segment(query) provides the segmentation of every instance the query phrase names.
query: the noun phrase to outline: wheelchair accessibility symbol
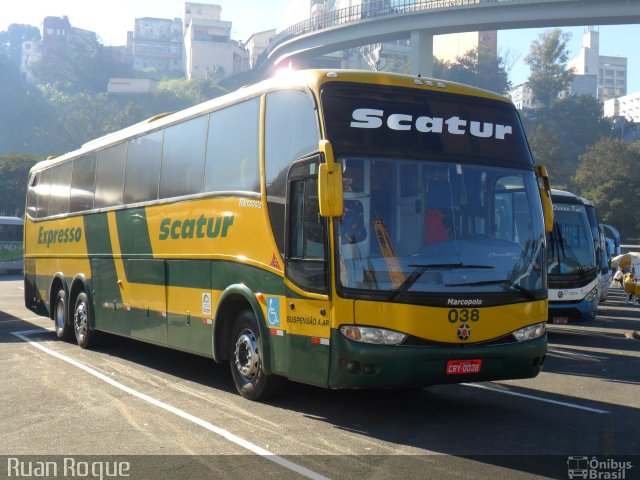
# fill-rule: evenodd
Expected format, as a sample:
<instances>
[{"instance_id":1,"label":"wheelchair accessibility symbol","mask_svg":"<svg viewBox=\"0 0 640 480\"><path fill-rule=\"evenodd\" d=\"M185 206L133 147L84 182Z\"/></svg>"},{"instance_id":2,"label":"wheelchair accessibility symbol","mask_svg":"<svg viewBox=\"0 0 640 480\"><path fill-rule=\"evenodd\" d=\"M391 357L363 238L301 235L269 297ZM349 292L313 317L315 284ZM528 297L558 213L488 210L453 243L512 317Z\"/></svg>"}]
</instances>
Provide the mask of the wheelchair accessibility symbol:
<instances>
[{"instance_id":1,"label":"wheelchair accessibility symbol","mask_svg":"<svg viewBox=\"0 0 640 480\"><path fill-rule=\"evenodd\" d=\"M280 299L275 297L266 297L267 313L267 322L269 327L280 327Z\"/></svg>"}]
</instances>

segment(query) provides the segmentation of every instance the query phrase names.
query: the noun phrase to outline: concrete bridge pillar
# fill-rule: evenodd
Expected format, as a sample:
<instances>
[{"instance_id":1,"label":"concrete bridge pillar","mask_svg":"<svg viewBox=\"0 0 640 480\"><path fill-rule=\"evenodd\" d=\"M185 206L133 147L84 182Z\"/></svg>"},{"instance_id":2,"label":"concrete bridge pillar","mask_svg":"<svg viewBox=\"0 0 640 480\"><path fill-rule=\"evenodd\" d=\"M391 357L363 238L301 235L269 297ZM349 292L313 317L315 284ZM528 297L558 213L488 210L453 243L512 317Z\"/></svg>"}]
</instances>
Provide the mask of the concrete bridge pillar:
<instances>
[{"instance_id":1,"label":"concrete bridge pillar","mask_svg":"<svg viewBox=\"0 0 640 480\"><path fill-rule=\"evenodd\" d=\"M419 74L424 77L429 77L433 76L433 36L428 30L412 31L410 40L411 46L410 70L413 75L417 75Z\"/></svg>"}]
</instances>

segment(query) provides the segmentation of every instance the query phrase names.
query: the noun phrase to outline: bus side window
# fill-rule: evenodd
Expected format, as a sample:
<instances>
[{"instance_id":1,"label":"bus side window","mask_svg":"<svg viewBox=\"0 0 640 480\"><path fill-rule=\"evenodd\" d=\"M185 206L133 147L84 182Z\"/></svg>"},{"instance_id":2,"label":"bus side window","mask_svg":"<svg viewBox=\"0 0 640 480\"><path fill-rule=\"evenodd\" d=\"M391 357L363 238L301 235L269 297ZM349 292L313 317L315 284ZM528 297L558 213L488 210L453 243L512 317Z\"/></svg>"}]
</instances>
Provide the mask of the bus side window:
<instances>
[{"instance_id":1,"label":"bus side window","mask_svg":"<svg viewBox=\"0 0 640 480\"><path fill-rule=\"evenodd\" d=\"M203 189L206 192L233 191L260 192L259 145L259 119L260 103L258 97L239 104L216 111L211 114L209 122L204 184ZM242 125L242 129L238 129L237 125Z\"/></svg>"},{"instance_id":2,"label":"bus side window","mask_svg":"<svg viewBox=\"0 0 640 480\"><path fill-rule=\"evenodd\" d=\"M70 192L72 167L72 162L66 162L52 167L51 172L51 185L49 207L49 215L67 214L69 210Z\"/></svg>"},{"instance_id":3,"label":"bus side window","mask_svg":"<svg viewBox=\"0 0 640 480\"><path fill-rule=\"evenodd\" d=\"M33 218L37 218L37 191L38 183L40 179L41 173L36 173L31 175L29 181L27 193L26 212L29 217Z\"/></svg>"},{"instance_id":4,"label":"bus side window","mask_svg":"<svg viewBox=\"0 0 640 480\"><path fill-rule=\"evenodd\" d=\"M205 156L208 120L208 116L201 116L183 123L166 128L163 146L162 164L160 178L160 198L167 198L200 193L202 185L203 172Z\"/></svg>"},{"instance_id":5,"label":"bus side window","mask_svg":"<svg viewBox=\"0 0 640 480\"><path fill-rule=\"evenodd\" d=\"M159 178L162 152L163 131L157 131L129 141L128 146L124 188L124 203L134 203L153 200L157 199Z\"/></svg>"},{"instance_id":6,"label":"bus side window","mask_svg":"<svg viewBox=\"0 0 640 480\"><path fill-rule=\"evenodd\" d=\"M71 181L70 201L69 212L77 212L89 210L93 209L94 199L94 193L96 169L96 152L74 159Z\"/></svg>"},{"instance_id":7,"label":"bus side window","mask_svg":"<svg viewBox=\"0 0 640 480\"><path fill-rule=\"evenodd\" d=\"M301 91L279 91L270 93L266 96L265 130L265 167L267 202L269 216L274 237L280 252L284 254L285 234L285 198L287 183L287 174L289 167L295 160L317 151L320 137L317 115L315 105L310 96Z\"/></svg>"},{"instance_id":8,"label":"bus side window","mask_svg":"<svg viewBox=\"0 0 640 480\"><path fill-rule=\"evenodd\" d=\"M125 165L127 150L127 143L121 143L98 151L96 174L96 183L94 201L94 208L100 208L121 205L123 200L123 190L125 169Z\"/></svg>"}]
</instances>

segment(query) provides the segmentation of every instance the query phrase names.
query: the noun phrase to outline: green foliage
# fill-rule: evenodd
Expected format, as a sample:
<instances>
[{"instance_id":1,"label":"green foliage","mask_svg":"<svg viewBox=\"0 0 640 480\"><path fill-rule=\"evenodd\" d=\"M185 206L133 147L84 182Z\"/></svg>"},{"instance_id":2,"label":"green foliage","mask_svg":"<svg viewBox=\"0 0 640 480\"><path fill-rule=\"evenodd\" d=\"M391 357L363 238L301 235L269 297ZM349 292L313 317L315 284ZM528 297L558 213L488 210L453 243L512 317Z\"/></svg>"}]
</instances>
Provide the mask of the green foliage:
<instances>
[{"instance_id":1,"label":"green foliage","mask_svg":"<svg viewBox=\"0 0 640 480\"><path fill-rule=\"evenodd\" d=\"M465 84L492 91L500 94L504 94L511 88L511 84L508 78L508 74L506 70L504 58L493 54L485 49L477 48L467 52L462 56L457 57L456 62L443 62L438 60L434 61L434 76L440 78Z\"/></svg>"},{"instance_id":2,"label":"green foliage","mask_svg":"<svg viewBox=\"0 0 640 480\"><path fill-rule=\"evenodd\" d=\"M52 55L44 58L33 68L33 72L39 84L52 86L61 91L70 93L79 92L106 92L109 78L116 77L130 77L134 75L131 68L115 60L104 46L97 44L92 48L76 50L72 49L63 54Z\"/></svg>"},{"instance_id":3,"label":"green foliage","mask_svg":"<svg viewBox=\"0 0 640 480\"><path fill-rule=\"evenodd\" d=\"M21 59L22 43L26 41L35 40L40 40L40 32L38 28L30 25L15 24L11 24L6 31L0 32L0 54L4 53L14 65L19 66Z\"/></svg>"},{"instance_id":4,"label":"green foliage","mask_svg":"<svg viewBox=\"0 0 640 480\"><path fill-rule=\"evenodd\" d=\"M609 138L604 138L592 146L581 156L578 168L573 181L578 193L594 202L597 208L600 221L613 225L618 228L623 239L639 238L640 234L640 180L638 173L638 165L640 165L640 142L632 143L617 139Z\"/></svg>"},{"instance_id":5,"label":"green foliage","mask_svg":"<svg viewBox=\"0 0 640 480\"><path fill-rule=\"evenodd\" d=\"M541 115L533 119L524 117L524 125L534 157L537 163L546 165L549 169L551 182L554 187L569 187L571 178L576 172L579 156L585 152L589 145L596 143L600 139L611 135L611 123L601 117L601 107L597 100L590 96L580 95L563 98L553 102L551 107L545 115Z\"/></svg>"},{"instance_id":6,"label":"green foliage","mask_svg":"<svg viewBox=\"0 0 640 480\"><path fill-rule=\"evenodd\" d=\"M24 211L28 174L31 167L41 159L27 154L7 154L5 155L0 155L0 206L0 215L17 216L22 216Z\"/></svg>"},{"instance_id":7,"label":"green foliage","mask_svg":"<svg viewBox=\"0 0 640 480\"><path fill-rule=\"evenodd\" d=\"M49 153L58 153L75 149L88 141L120 129L138 121L136 109L128 108L116 99L105 93L90 94L82 92L75 94L66 93L52 86L46 86L41 89L44 97L49 105L51 117L56 120L50 122L46 129L40 132L50 147Z\"/></svg>"},{"instance_id":8,"label":"green foliage","mask_svg":"<svg viewBox=\"0 0 640 480\"><path fill-rule=\"evenodd\" d=\"M559 94L567 89L572 81L573 73L567 69L567 63L569 59L569 52L567 44L571 38L571 33L563 32L559 29L551 29L540 34L539 39L531 44L530 50L524 61L530 68L530 75L528 81L534 93L534 98L548 109Z\"/></svg>"},{"instance_id":9,"label":"green foliage","mask_svg":"<svg viewBox=\"0 0 640 480\"><path fill-rule=\"evenodd\" d=\"M8 57L0 53L0 153L16 151L28 151L34 153L44 153L44 141L37 134L37 130L45 125L44 115L47 106L38 89L24 83L21 78L17 66L12 63Z\"/></svg>"},{"instance_id":10,"label":"green foliage","mask_svg":"<svg viewBox=\"0 0 640 480\"><path fill-rule=\"evenodd\" d=\"M161 105L166 109L163 111L175 111L190 107L227 93L225 89L221 88L213 78L196 78L191 80L185 79L172 79L159 82L157 93L156 104Z\"/></svg>"}]
</instances>

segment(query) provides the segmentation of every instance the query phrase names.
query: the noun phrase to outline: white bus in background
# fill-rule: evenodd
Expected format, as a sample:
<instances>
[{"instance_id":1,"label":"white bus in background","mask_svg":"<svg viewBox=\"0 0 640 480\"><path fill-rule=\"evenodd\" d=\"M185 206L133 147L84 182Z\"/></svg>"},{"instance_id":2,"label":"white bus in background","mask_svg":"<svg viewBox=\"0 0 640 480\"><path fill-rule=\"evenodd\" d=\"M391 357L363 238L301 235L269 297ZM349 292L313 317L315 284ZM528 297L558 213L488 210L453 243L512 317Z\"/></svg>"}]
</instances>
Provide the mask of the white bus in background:
<instances>
[{"instance_id":1,"label":"white bus in background","mask_svg":"<svg viewBox=\"0 0 640 480\"><path fill-rule=\"evenodd\" d=\"M15 217L0 216L0 273L18 273L23 271L23 219Z\"/></svg>"}]
</instances>

